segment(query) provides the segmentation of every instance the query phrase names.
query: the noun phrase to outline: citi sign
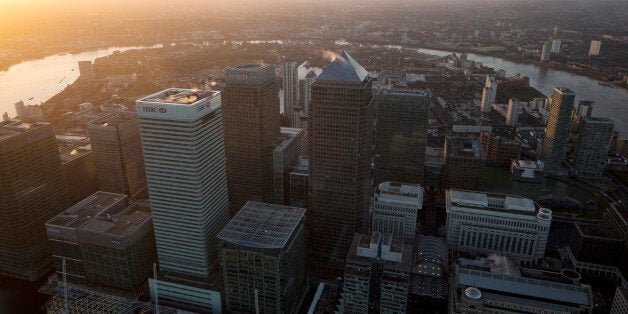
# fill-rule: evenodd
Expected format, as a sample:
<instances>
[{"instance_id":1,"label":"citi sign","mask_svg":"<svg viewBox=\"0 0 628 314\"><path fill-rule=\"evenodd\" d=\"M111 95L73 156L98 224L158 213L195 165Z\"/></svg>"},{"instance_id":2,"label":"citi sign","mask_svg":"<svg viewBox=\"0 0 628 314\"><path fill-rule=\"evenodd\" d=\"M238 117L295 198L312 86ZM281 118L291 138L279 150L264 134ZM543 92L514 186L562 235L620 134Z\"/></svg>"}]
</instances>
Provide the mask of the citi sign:
<instances>
[{"instance_id":1,"label":"citi sign","mask_svg":"<svg viewBox=\"0 0 628 314\"><path fill-rule=\"evenodd\" d=\"M143 108L143 112L166 113L168 109L160 107L156 107L144 106Z\"/></svg>"}]
</instances>

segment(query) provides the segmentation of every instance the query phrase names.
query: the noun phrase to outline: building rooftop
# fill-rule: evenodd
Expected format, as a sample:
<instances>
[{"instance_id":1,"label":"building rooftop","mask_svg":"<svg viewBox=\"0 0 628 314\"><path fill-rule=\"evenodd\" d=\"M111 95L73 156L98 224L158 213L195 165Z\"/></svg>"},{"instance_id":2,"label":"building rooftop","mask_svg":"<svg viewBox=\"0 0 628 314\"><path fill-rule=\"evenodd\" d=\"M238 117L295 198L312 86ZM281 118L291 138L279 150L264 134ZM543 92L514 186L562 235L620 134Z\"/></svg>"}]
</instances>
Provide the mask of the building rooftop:
<instances>
[{"instance_id":1,"label":"building rooftop","mask_svg":"<svg viewBox=\"0 0 628 314\"><path fill-rule=\"evenodd\" d=\"M446 192L446 197L447 209L448 211L456 207L472 208L504 212L512 212L518 214L522 214L531 215L540 210L540 206L530 199L518 196L501 194L470 191L451 189ZM545 209L543 210L549 212L549 210Z\"/></svg>"},{"instance_id":2,"label":"building rooftop","mask_svg":"<svg viewBox=\"0 0 628 314\"><path fill-rule=\"evenodd\" d=\"M474 287L480 290L490 291L496 293L502 293L512 295L517 295L546 300L553 302L562 302L579 305L590 306L592 300L590 287L555 282L514 276L458 267L456 273L458 285L465 287Z\"/></svg>"},{"instance_id":3,"label":"building rooftop","mask_svg":"<svg viewBox=\"0 0 628 314\"><path fill-rule=\"evenodd\" d=\"M324 68L320 75L315 79L318 81L328 81L351 82L360 83L364 81L369 75L368 71L367 71L349 55L346 51L342 51L331 64Z\"/></svg>"},{"instance_id":4,"label":"building rooftop","mask_svg":"<svg viewBox=\"0 0 628 314\"><path fill-rule=\"evenodd\" d=\"M127 207L123 210L119 212L111 214L106 212L102 212L93 219L84 225L82 229L87 231L121 237L130 233L146 222L150 221L152 217L149 202L136 202Z\"/></svg>"},{"instance_id":5,"label":"building rooftop","mask_svg":"<svg viewBox=\"0 0 628 314\"><path fill-rule=\"evenodd\" d=\"M426 151L425 162L427 163L440 164L444 164L444 157L445 159L444 153L444 149L440 148L430 147L426 147Z\"/></svg>"},{"instance_id":6,"label":"building rooftop","mask_svg":"<svg viewBox=\"0 0 628 314\"><path fill-rule=\"evenodd\" d=\"M253 63L245 63L230 68L225 71L225 81L227 84L244 85L256 85L263 84L270 81L274 81L276 76L274 65L259 64Z\"/></svg>"},{"instance_id":7,"label":"building rooftop","mask_svg":"<svg viewBox=\"0 0 628 314\"><path fill-rule=\"evenodd\" d=\"M446 153L447 157L470 157L479 159L483 158L482 148L481 144L478 139L474 138L460 137L448 137L446 140Z\"/></svg>"},{"instance_id":8,"label":"building rooftop","mask_svg":"<svg viewBox=\"0 0 628 314\"><path fill-rule=\"evenodd\" d=\"M586 117L585 115L584 120L585 122L590 123L603 124L607 124L614 125L614 121L612 119L599 117Z\"/></svg>"},{"instance_id":9,"label":"building rooftop","mask_svg":"<svg viewBox=\"0 0 628 314\"><path fill-rule=\"evenodd\" d=\"M176 105L193 106L197 103L206 98L209 98L219 93L218 91L210 91L175 88L170 88L137 100L138 103L146 103L161 104Z\"/></svg>"},{"instance_id":10,"label":"building rooftop","mask_svg":"<svg viewBox=\"0 0 628 314\"><path fill-rule=\"evenodd\" d=\"M420 209L422 206L424 189L419 185L407 184L392 182L382 182L377 188L375 194L375 198L377 201L418 206Z\"/></svg>"},{"instance_id":11,"label":"building rooftop","mask_svg":"<svg viewBox=\"0 0 628 314\"><path fill-rule=\"evenodd\" d=\"M109 114L108 114L88 122L87 124L98 125L103 127L110 126L116 126L137 118L135 113L129 112L114 112Z\"/></svg>"},{"instance_id":12,"label":"building rooftop","mask_svg":"<svg viewBox=\"0 0 628 314\"><path fill-rule=\"evenodd\" d=\"M36 123L24 123L18 120L10 120L6 121L0 122L0 141L34 130L38 128L50 125L49 123L38 122Z\"/></svg>"},{"instance_id":13,"label":"building rooftop","mask_svg":"<svg viewBox=\"0 0 628 314\"><path fill-rule=\"evenodd\" d=\"M410 272L413 255L413 247L411 242L400 237L396 237L389 234L383 234L379 232L374 232L370 235L367 235L359 233L355 233L347 259L367 260L374 259L381 260L389 266L398 266Z\"/></svg>"},{"instance_id":14,"label":"building rooftop","mask_svg":"<svg viewBox=\"0 0 628 314\"><path fill-rule=\"evenodd\" d=\"M91 220L108 209L114 207L125 207L127 203L127 195L98 191L49 220L45 225L73 228L80 228L87 224Z\"/></svg>"},{"instance_id":15,"label":"building rooftop","mask_svg":"<svg viewBox=\"0 0 628 314\"><path fill-rule=\"evenodd\" d=\"M554 90L559 92L563 94L566 94L575 95L575 92L567 88L563 87L555 87Z\"/></svg>"},{"instance_id":16,"label":"building rooftop","mask_svg":"<svg viewBox=\"0 0 628 314\"><path fill-rule=\"evenodd\" d=\"M284 248L295 231L305 218L306 209L302 208L248 201L243 207L219 233L218 238L234 244L258 248L272 248L279 249Z\"/></svg>"},{"instance_id":17,"label":"building rooftop","mask_svg":"<svg viewBox=\"0 0 628 314\"><path fill-rule=\"evenodd\" d=\"M622 240L621 236L614 231L614 230L610 228L606 228L601 225L591 225L576 223L574 225L577 231L581 234L585 236L603 238L617 240L619 241Z\"/></svg>"},{"instance_id":18,"label":"building rooftop","mask_svg":"<svg viewBox=\"0 0 628 314\"><path fill-rule=\"evenodd\" d=\"M91 145L92 144L87 144L79 146L71 147L60 150L60 156L62 163L66 163L80 158L92 152Z\"/></svg>"}]
</instances>

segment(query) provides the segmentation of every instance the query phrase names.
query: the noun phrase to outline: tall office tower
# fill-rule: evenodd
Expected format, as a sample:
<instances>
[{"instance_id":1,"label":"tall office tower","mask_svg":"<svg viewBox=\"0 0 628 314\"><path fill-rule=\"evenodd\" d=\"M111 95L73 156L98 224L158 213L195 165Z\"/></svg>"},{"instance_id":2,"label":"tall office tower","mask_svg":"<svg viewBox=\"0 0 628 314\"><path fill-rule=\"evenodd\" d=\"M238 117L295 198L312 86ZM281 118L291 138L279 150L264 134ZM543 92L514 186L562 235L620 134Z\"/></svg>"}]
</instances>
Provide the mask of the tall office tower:
<instances>
[{"instance_id":1,"label":"tall office tower","mask_svg":"<svg viewBox=\"0 0 628 314\"><path fill-rule=\"evenodd\" d=\"M611 119L604 118L588 117L584 116L578 134L575 154L573 162L573 175L587 177L598 177L603 174L606 159L614 129L614 123Z\"/></svg>"},{"instance_id":2,"label":"tall office tower","mask_svg":"<svg viewBox=\"0 0 628 314\"><path fill-rule=\"evenodd\" d=\"M422 184L424 179L425 167L425 155L429 114L429 98L418 94L410 94L392 93L380 95L377 107L377 120L375 140L375 152L374 183L378 184L382 182L389 181Z\"/></svg>"},{"instance_id":3,"label":"tall office tower","mask_svg":"<svg viewBox=\"0 0 628 314\"><path fill-rule=\"evenodd\" d=\"M514 139L510 139L488 133L481 133L480 138L482 146L482 151L484 155L486 163L490 165L504 167L510 167L513 160L519 160L521 156L521 150L522 146L520 142Z\"/></svg>"},{"instance_id":4,"label":"tall office tower","mask_svg":"<svg viewBox=\"0 0 628 314\"><path fill-rule=\"evenodd\" d=\"M532 200L518 196L495 194L457 190L447 190L446 194L447 230L447 243L450 250L484 254L489 254L500 252L508 254L516 260L526 263L535 263L544 256L552 215L551 210L542 208Z\"/></svg>"},{"instance_id":5,"label":"tall office tower","mask_svg":"<svg viewBox=\"0 0 628 314\"><path fill-rule=\"evenodd\" d=\"M86 140L86 142L75 146L68 147L59 151L60 156L63 166L65 179L68 187L68 194L70 204L76 203L82 200L88 196L98 191L96 176L95 172L93 156L90 143Z\"/></svg>"},{"instance_id":6,"label":"tall office tower","mask_svg":"<svg viewBox=\"0 0 628 314\"><path fill-rule=\"evenodd\" d=\"M292 170L290 173L290 206L304 208L308 208L308 204L309 176L309 160L304 157L299 157L297 163L293 165Z\"/></svg>"},{"instance_id":7,"label":"tall office tower","mask_svg":"<svg viewBox=\"0 0 628 314\"><path fill-rule=\"evenodd\" d=\"M343 293L344 299L344 313L360 314L372 312L369 310L377 310L381 313L406 313L408 297L409 280L412 264L412 257L413 253L412 242L399 237L395 237L389 234L383 234L375 232L370 236L356 233L354 237L346 259Z\"/></svg>"},{"instance_id":8,"label":"tall office tower","mask_svg":"<svg viewBox=\"0 0 628 314\"><path fill-rule=\"evenodd\" d=\"M233 216L248 200L272 203L274 196L272 154L274 149L272 145L280 136L280 121L278 87L275 78L275 70L273 65L243 64L226 70L226 84L223 94L223 120L225 136L225 148L227 164L227 181L229 193L230 215Z\"/></svg>"},{"instance_id":9,"label":"tall office tower","mask_svg":"<svg viewBox=\"0 0 628 314\"><path fill-rule=\"evenodd\" d=\"M511 127L515 127L517 125L520 105L518 100L516 99L511 98L509 101L507 112L506 121L506 125Z\"/></svg>"},{"instance_id":10,"label":"tall office tower","mask_svg":"<svg viewBox=\"0 0 628 314\"><path fill-rule=\"evenodd\" d=\"M0 124L0 274L33 281L38 279L48 272L52 263L51 248L45 233L44 223L65 209L69 205L68 192L58 148L52 126L47 123L26 124L19 121L5 121Z\"/></svg>"},{"instance_id":11,"label":"tall office tower","mask_svg":"<svg viewBox=\"0 0 628 314\"><path fill-rule=\"evenodd\" d=\"M570 118L575 99L575 93L569 89L563 88L554 88L546 126L545 137L543 141L541 155L544 162L546 171L551 172L557 172L565 159L567 140L569 135L569 131L571 119Z\"/></svg>"},{"instance_id":12,"label":"tall office tower","mask_svg":"<svg viewBox=\"0 0 628 314\"><path fill-rule=\"evenodd\" d=\"M368 223L368 203L370 191L370 175L372 124L375 102L372 92L372 79L366 70L344 51L318 76L312 87L311 120L309 125L310 147L310 203L313 250L322 257L342 260L346 255L355 232L365 230Z\"/></svg>"},{"instance_id":13,"label":"tall office tower","mask_svg":"<svg viewBox=\"0 0 628 314\"><path fill-rule=\"evenodd\" d=\"M542 46L542 50L540 60L542 62L546 62L550 61L551 54L552 48L552 42L550 41L546 41Z\"/></svg>"},{"instance_id":14,"label":"tall office tower","mask_svg":"<svg viewBox=\"0 0 628 314\"><path fill-rule=\"evenodd\" d=\"M129 205L126 195L98 191L46 222L47 235L54 248L54 257L57 275L63 277L62 259L66 259L66 276L69 281L124 290L119 292L129 296L137 295L143 284L152 272L152 263L156 260L155 244L150 207L145 203L139 202Z\"/></svg>"},{"instance_id":15,"label":"tall office tower","mask_svg":"<svg viewBox=\"0 0 628 314\"><path fill-rule=\"evenodd\" d=\"M373 232L378 232L413 240L416 236L416 229L418 213L422 208L424 190L420 185L416 185L397 183L385 182L380 184L375 190L371 200L371 205L372 223L371 227Z\"/></svg>"},{"instance_id":16,"label":"tall office tower","mask_svg":"<svg viewBox=\"0 0 628 314\"><path fill-rule=\"evenodd\" d=\"M103 191L128 195L132 199L138 199L145 196L147 188L145 166L137 114L128 112L114 112L87 123L94 159L94 166L99 189Z\"/></svg>"},{"instance_id":17,"label":"tall office tower","mask_svg":"<svg viewBox=\"0 0 628 314\"><path fill-rule=\"evenodd\" d=\"M305 217L306 209L294 207L254 202L249 201L231 220L218 235L222 242L220 259L224 289L225 310L229 312L250 313L257 311L264 313L292 313L297 311L300 298L306 287L306 274L305 270L306 252Z\"/></svg>"},{"instance_id":18,"label":"tall office tower","mask_svg":"<svg viewBox=\"0 0 628 314\"><path fill-rule=\"evenodd\" d=\"M553 37L558 37L559 33L559 27L557 26L555 26L553 30Z\"/></svg>"},{"instance_id":19,"label":"tall office tower","mask_svg":"<svg viewBox=\"0 0 628 314\"><path fill-rule=\"evenodd\" d=\"M444 152L445 158L445 162L443 172L443 190L454 188L470 190L483 190L485 159L480 142L476 138L454 137L446 137Z\"/></svg>"},{"instance_id":20,"label":"tall office tower","mask_svg":"<svg viewBox=\"0 0 628 314\"><path fill-rule=\"evenodd\" d=\"M311 95L312 85L315 81L317 76L313 70L311 70L305 75L307 76L299 81L299 106L301 109L299 120L295 122L295 127L302 128L307 130L307 123L309 115L309 107L311 100Z\"/></svg>"},{"instance_id":21,"label":"tall office tower","mask_svg":"<svg viewBox=\"0 0 628 314\"><path fill-rule=\"evenodd\" d=\"M79 79L83 82L89 82L94 81L93 65L92 61L79 61L78 64L80 75Z\"/></svg>"},{"instance_id":22,"label":"tall office tower","mask_svg":"<svg viewBox=\"0 0 628 314\"><path fill-rule=\"evenodd\" d=\"M290 199L290 167L298 161L300 146L304 131L302 129L282 127L281 130L281 136L273 145L273 158L274 194L273 203L278 204L289 205Z\"/></svg>"},{"instance_id":23,"label":"tall office tower","mask_svg":"<svg viewBox=\"0 0 628 314\"><path fill-rule=\"evenodd\" d=\"M559 54L561 49L561 45L562 43L561 39L553 39L552 42L552 46L551 53L554 53Z\"/></svg>"},{"instance_id":24,"label":"tall office tower","mask_svg":"<svg viewBox=\"0 0 628 314\"><path fill-rule=\"evenodd\" d=\"M295 108L301 109L298 103L299 99L298 90L299 85L298 70L298 64L294 61L285 61L283 64L284 75L283 80L284 104L284 114L288 119L290 127L296 127L296 122L299 118L301 110L295 110Z\"/></svg>"},{"instance_id":25,"label":"tall office tower","mask_svg":"<svg viewBox=\"0 0 628 314\"><path fill-rule=\"evenodd\" d=\"M220 295L207 286L218 258L218 240L216 236L228 220L228 200L220 93L215 91L200 91L171 88L137 100L137 105L154 227L160 272L159 279L150 279L151 291L153 298L157 289L160 303L184 304L192 311L220 310Z\"/></svg>"},{"instance_id":26,"label":"tall office tower","mask_svg":"<svg viewBox=\"0 0 628 314\"><path fill-rule=\"evenodd\" d=\"M481 113L487 113L490 111L491 107L495 102L497 89L497 84L494 77L487 75L486 78L485 87L483 88L483 92L481 102Z\"/></svg>"},{"instance_id":27,"label":"tall office tower","mask_svg":"<svg viewBox=\"0 0 628 314\"><path fill-rule=\"evenodd\" d=\"M596 56L600 54L601 42L602 41L592 40L590 46L589 52L589 56Z\"/></svg>"}]
</instances>

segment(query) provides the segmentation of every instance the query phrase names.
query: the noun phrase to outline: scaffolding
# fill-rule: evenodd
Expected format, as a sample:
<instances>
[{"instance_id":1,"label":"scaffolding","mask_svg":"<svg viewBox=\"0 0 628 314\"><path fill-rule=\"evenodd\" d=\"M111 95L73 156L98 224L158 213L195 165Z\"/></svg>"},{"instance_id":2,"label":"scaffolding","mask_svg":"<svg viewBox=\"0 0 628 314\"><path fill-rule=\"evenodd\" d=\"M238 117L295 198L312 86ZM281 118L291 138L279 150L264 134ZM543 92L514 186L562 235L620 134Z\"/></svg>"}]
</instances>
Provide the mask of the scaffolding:
<instances>
[{"instance_id":1,"label":"scaffolding","mask_svg":"<svg viewBox=\"0 0 628 314\"><path fill-rule=\"evenodd\" d=\"M145 302L127 299L111 295L68 287L67 294L67 301L64 297L64 289L62 289L47 303L47 314L54 314L77 313L104 314L173 314L178 312L174 309L161 306L157 313L155 305L151 302Z\"/></svg>"}]
</instances>

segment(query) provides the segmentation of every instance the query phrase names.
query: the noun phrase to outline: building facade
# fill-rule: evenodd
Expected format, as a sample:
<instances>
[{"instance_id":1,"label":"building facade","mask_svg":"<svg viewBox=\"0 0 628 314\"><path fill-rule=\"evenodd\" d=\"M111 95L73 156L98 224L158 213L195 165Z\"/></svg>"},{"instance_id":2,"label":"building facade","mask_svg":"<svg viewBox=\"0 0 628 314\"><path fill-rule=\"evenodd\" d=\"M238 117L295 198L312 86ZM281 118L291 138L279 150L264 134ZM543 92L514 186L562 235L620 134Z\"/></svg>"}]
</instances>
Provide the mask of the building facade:
<instances>
[{"instance_id":1,"label":"building facade","mask_svg":"<svg viewBox=\"0 0 628 314\"><path fill-rule=\"evenodd\" d=\"M429 114L429 105L430 101L428 97L416 94L386 93L380 95L376 112L377 120L375 140L375 152L374 185L387 181L423 184L425 171L425 155Z\"/></svg>"},{"instance_id":2,"label":"building facade","mask_svg":"<svg viewBox=\"0 0 628 314\"><path fill-rule=\"evenodd\" d=\"M542 46L541 52L541 56L540 61L543 62L549 62L550 60L552 49L552 45L553 45L551 41L546 41Z\"/></svg>"},{"instance_id":3,"label":"building facade","mask_svg":"<svg viewBox=\"0 0 628 314\"><path fill-rule=\"evenodd\" d=\"M290 206L304 208L308 208L308 203L309 195L308 197L309 183L309 159L302 157L300 157L295 165L294 164L290 173Z\"/></svg>"},{"instance_id":4,"label":"building facade","mask_svg":"<svg viewBox=\"0 0 628 314\"><path fill-rule=\"evenodd\" d=\"M138 199L146 195L147 186L144 160L140 135L138 118L134 113L126 112L114 112L87 123L94 159L94 164L99 190L108 192L128 195L132 199Z\"/></svg>"},{"instance_id":5,"label":"building facade","mask_svg":"<svg viewBox=\"0 0 628 314\"><path fill-rule=\"evenodd\" d=\"M572 174L577 176L588 177L598 177L603 174L607 156L614 130L614 122L607 118L583 117L579 129L575 153L573 161L573 167Z\"/></svg>"},{"instance_id":6,"label":"building facade","mask_svg":"<svg viewBox=\"0 0 628 314\"><path fill-rule=\"evenodd\" d=\"M491 107L495 102L497 90L497 84L494 77L487 75L485 84L482 95L481 102L481 113L487 113L490 111Z\"/></svg>"},{"instance_id":7,"label":"building facade","mask_svg":"<svg viewBox=\"0 0 628 314\"><path fill-rule=\"evenodd\" d=\"M242 64L226 70L226 85L223 92L223 117L227 171L227 178L229 194L230 212L231 217L249 200L273 203L274 196L272 154L274 149L273 144L280 136L280 108L274 65Z\"/></svg>"},{"instance_id":8,"label":"building facade","mask_svg":"<svg viewBox=\"0 0 628 314\"><path fill-rule=\"evenodd\" d=\"M517 196L493 194L456 190L450 190L446 192L447 232L447 243L450 250L487 254L499 252L506 253L516 260L525 263L535 263L544 256L552 215L549 209L542 208L531 200Z\"/></svg>"},{"instance_id":9,"label":"building facade","mask_svg":"<svg viewBox=\"0 0 628 314\"><path fill-rule=\"evenodd\" d=\"M224 287L225 310L231 312L248 312L252 313L256 311L256 300L260 313L292 313L296 311L301 295L304 291L306 280L305 264L306 260L305 209L250 201L231 219L218 236L222 241L220 262Z\"/></svg>"},{"instance_id":10,"label":"building facade","mask_svg":"<svg viewBox=\"0 0 628 314\"><path fill-rule=\"evenodd\" d=\"M299 104L299 96L298 89L299 85L298 70L298 65L296 61L289 60L283 63L283 74L284 114L289 123L288 127L297 127L297 122L300 118L301 111L302 107Z\"/></svg>"},{"instance_id":11,"label":"building facade","mask_svg":"<svg viewBox=\"0 0 628 314\"><path fill-rule=\"evenodd\" d=\"M490 165L502 167L509 167L513 160L518 160L521 156L521 151L522 145L518 140L512 139L508 139L504 137L485 132L480 134L480 139L482 147L482 151L485 157L485 161L487 165Z\"/></svg>"},{"instance_id":12,"label":"building facade","mask_svg":"<svg viewBox=\"0 0 628 314\"><path fill-rule=\"evenodd\" d=\"M596 56L600 54L601 45L601 41L596 40L592 40L590 46L589 52L589 56Z\"/></svg>"},{"instance_id":13,"label":"building facade","mask_svg":"<svg viewBox=\"0 0 628 314\"><path fill-rule=\"evenodd\" d=\"M368 221L368 202L370 191L370 170L372 138L372 119L374 112L374 98L372 94L372 80L367 71L344 51L318 76L312 87L312 96L309 128L310 146L310 199L309 203L313 228L311 233L313 251L325 258L340 260L345 257L355 232L364 230Z\"/></svg>"},{"instance_id":14,"label":"building facade","mask_svg":"<svg viewBox=\"0 0 628 314\"><path fill-rule=\"evenodd\" d=\"M273 146L273 173L274 195L273 204L289 205L290 201L290 170L293 165L297 163L300 149L300 144L304 133L302 129L294 128L289 128L281 127L281 136Z\"/></svg>"},{"instance_id":15,"label":"building facade","mask_svg":"<svg viewBox=\"0 0 628 314\"><path fill-rule=\"evenodd\" d=\"M412 239L416 238L417 217L422 208L424 190L420 185L416 185L388 182L382 182L375 190L371 200L371 208L372 222L371 226L372 232L378 232L408 239Z\"/></svg>"},{"instance_id":16,"label":"building facade","mask_svg":"<svg viewBox=\"0 0 628 314\"><path fill-rule=\"evenodd\" d=\"M556 172L560 170L561 165L565 159L566 149L569 132L571 118L571 114L575 100L575 93L569 89L563 88L555 88L551 97L551 101L545 135L542 145L541 158L544 162L546 171L551 172Z\"/></svg>"},{"instance_id":17,"label":"building facade","mask_svg":"<svg viewBox=\"0 0 628 314\"><path fill-rule=\"evenodd\" d=\"M159 291L160 301L166 300L196 311L211 309L215 311L220 309L220 298L212 288L207 286L214 273L218 258L218 240L216 236L227 222L229 217L224 144L220 93L215 91L202 91L172 88L138 99L137 105L148 183L160 272L159 279L151 278L151 294L155 297L155 291Z\"/></svg>"},{"instance_id":18,"label":"building facade","mask_svg":"<svg viewBox=\"0 0 628 314\"><path fill-rule=\"evenodd\" d=\"M8 120L0 123L0 217L0 274L21 279L35 281L51 270L52 260L50 244L47 239L44 224L48 220L64 210L69 204L68 192L58 148L52 126L47 123L38 123L30 124Z\"/></svg>"},{"instance_id":19,"label":"building facade","mask_svg":"<svg viewBox=\"0 0 628 314\"><path fill-rule=\"evenodd\" d=\"M445 146L444 150L445 160L443 172L443 189L449 189L454 188L472 190L482 190L484 181L485 159L480 141L476 138L456 137L448 137L445 142Z\"/></svg>"}]
</instances>

